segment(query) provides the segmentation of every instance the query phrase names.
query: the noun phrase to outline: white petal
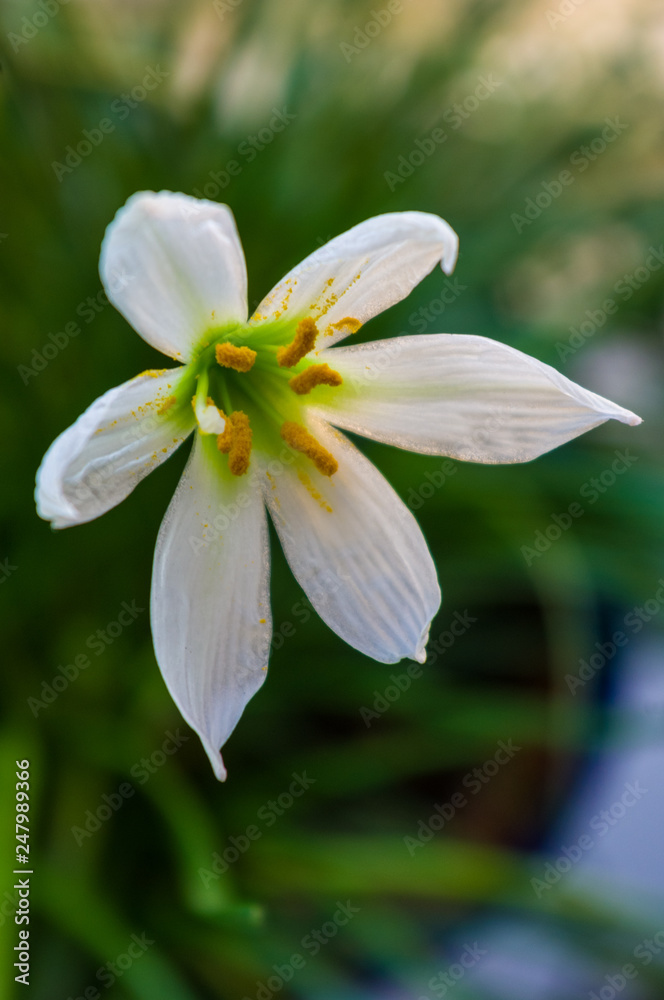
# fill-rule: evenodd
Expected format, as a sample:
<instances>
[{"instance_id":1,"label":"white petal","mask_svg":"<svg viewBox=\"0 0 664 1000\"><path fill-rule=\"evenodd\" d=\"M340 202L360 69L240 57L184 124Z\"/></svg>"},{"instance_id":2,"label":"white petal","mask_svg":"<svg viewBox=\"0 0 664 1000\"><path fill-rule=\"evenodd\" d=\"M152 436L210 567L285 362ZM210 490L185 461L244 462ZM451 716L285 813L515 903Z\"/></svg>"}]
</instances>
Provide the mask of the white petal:
<instances>
[{"instance_id":1,"label":"white petal","mask_svg":"<svg viewBox=\"0 0 664 1000\"><path fill-rule=\"evenodd\" d=\"M453 270L458 250L458 236L445 221L434 215L418 211L386 214L369 219L320 247L289 273L265 298L252 318L252 324L268 321L276 316L298 319L311 315L316 321L320 332L319 348L331 345L354 331L354 327L343 323L348 318L363 323L401 300L440 262L447 275Z\"/></svg>"},{"instance_id":2,"label":"white petal","mask_svg":"<svg viewBox=\"0 0 664 1000\"><path fill-rule=\"evenodd\" d=\"M176 403L174 398L183 367L157 372L147 372L107 392L93 403L76 422L57 438L46 453L37 474L35 497L39 516L50 521L56 529L91 521L121 502L145 476L165 460L191 432L195 422L191 405Z\"/></svg>"},{"instance_id":3,"label":"white petal","mask_svg":"<svg viewBox=\"0 0 664 1000\"><path fill-rule=\"evenodd\" d=\"M380 662L395 663L406 656L424 662L430 623L441 602L435 567L416 520L381 474L344 436L321 421L310 420L309 429L340 465L333 477L322 476L309 461L298 455L294 462L287 449L281 450L282 463L272 463L264 482L265 498L291 568L320 617L348 643Z\"/></svg>"},{"instance_id":4,"label":"white petal","mask_svg":"<svg viewBox=\"0 0 664 1000\"><path fill-rule=\"evenodd\" d=\"M185 719L199 734L217 777L222 781L227 776L219 750L231 734L246 705L265 679L271 639L271 620L269 602L269 555L267 521L259 487L250 476L232 477L212 438L197 435L192 454L160 529L155 554L151 602L151 618L156 657L169 690Z\"/></svg>"},{"instance_id":5,"label":"white petal","mask_svg":"<svg viewBox=\"0 0 664 1000\"><path fill-rule=\"evenodd\" d=\"M130 198L107 229L101 249L100 274L109 299L143 338L163 353L179 360L188 360L192 351L208 330L245 323L247 315L247 283L245 259L232 213L227 206L163 190L159 193L139 192Z\"/></svg>"},{"instance_id":6,"label":"white petal","mask_svg":"<svg viewBox=\"0 0 664 1000\"><path fill-rule=\"evenodd\" d=\"M642 421L635 414L571 382L554 369L510 347L483 337L444 334L404 337L325 351L318 356L341 374L345 383L328 395L328 402L317 411L333 424L386 443L417 452L447 455L457 459L485 463L511 463L528 461L612 418L634 426Z\"/></svg>"}]
</instances>

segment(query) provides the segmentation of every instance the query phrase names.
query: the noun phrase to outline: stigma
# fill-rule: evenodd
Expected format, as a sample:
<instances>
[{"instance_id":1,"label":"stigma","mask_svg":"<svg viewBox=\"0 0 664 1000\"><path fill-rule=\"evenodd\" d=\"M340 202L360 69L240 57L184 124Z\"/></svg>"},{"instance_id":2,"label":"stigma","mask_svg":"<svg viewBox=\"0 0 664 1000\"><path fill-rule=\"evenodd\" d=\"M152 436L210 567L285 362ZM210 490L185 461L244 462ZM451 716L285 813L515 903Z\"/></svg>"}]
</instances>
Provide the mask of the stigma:
<instances>
[{"instance_id":1,"label":"stigma","mask_svg":"<svg viewBox=\"0 0 664 1000\"><path fill-rule=\"evenodd\" d=\"M197 391L197 393L192 399L192 404L199 429L202 434L219 434L224 432L225 426L223 414L216 406L213 399L208 396L204 396L202 391ZM198 388L205 391L207 387L206 382L201 382Z\"/></svg>"}]
</instances>

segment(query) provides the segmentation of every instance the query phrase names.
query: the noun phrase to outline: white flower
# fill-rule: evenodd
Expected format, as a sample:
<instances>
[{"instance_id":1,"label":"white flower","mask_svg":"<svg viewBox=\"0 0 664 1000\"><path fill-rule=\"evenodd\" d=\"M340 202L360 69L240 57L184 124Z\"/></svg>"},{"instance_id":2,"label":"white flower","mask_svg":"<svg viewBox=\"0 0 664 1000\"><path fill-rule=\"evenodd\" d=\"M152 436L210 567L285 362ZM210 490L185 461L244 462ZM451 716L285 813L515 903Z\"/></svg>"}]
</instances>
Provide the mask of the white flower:
<instances>
[{"instance_id":1,"label":"white flower","mask_svg":"<svg viewBox=\"0 0 664 1000\"><path fill-rule=\"evenodd\" d=\"M403 299L439 262L449 275L457 256L457 236L441 218L418 212L392 213L367 220L314 252L271 291L248 321L245 260L231 211L226 206L168 192L134 194L106 231L99 268L108 297L145 340L182 364L167 370L146 372L101 396L49 449L37 475L38 514L60 528L89 521L119 503L195 429L192 454L161 526L154 561L151 609L155 653L169 690L189 724L198 732L219 779L226 776L220 752L248 701L265 680L271 639L267 506L294 575L323 620L353 647L386 664L408 656L423 662L430 624L441 603L436 571L424 539L412 514L378 471L336 427L421 453L487 463L526 462L613 417L629 425L641 422L634 414L572 383L547 365L489 339L463 335L418 335L342 347L333 346L381 311Z\"/></svg>"}]
</instances>

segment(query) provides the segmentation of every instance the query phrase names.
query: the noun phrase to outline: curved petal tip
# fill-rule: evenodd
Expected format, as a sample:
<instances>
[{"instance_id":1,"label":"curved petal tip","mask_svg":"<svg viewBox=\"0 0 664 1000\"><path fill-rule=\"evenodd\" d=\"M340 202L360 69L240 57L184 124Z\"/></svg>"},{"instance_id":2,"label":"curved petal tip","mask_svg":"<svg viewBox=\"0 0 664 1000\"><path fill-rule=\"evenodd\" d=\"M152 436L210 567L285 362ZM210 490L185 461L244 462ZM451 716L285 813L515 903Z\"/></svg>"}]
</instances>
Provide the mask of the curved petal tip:
<instances>
[{"instance_id":1,"label":"curved petal tip","mask_svg":"<svg viewBox=\"0 0 664 1000\"><path fill-rule=\"evenodd\" d=\"M447 229L443 256L440 263L441 268L446 275L450 275L454 269L458 258L459 240L457 233L443 220L441 220Z\"/></svg>"},{"instance_id":2,"label":"curved petal tip","mask_svg":"<svg viewBox=\"0 0 664 1000\"><path fill-rule=\"evenodd\" d=\"M430 623L423 632L413 657L415 660L421 664L425 663L427 658L426 647L429 641L430 627Z\"/></svg>"},{"instance_id":3,"label":"curved petal tip","mask_svg":"<svg viewBox=\"0 0 664 1000\"><path fill-rule=\"evenodd\" d=\"M209 740L203 733L198 733L201 741L212 766L215 776L220 782L225 782L227 778L227 772L220 752Z\"/></svg>"}]
</instances>

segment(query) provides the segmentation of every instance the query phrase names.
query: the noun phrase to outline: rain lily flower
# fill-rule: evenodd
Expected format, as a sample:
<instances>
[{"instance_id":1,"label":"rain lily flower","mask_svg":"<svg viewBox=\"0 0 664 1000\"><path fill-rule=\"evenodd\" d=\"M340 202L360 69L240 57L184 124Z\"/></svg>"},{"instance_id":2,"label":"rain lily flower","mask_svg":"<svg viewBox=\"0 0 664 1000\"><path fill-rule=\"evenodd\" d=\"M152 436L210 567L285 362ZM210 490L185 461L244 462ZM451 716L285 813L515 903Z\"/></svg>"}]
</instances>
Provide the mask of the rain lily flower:
<instances>
[{"instance_id":1,"label":"rain lily flower","mask_svg":"<svg viewBox=\"0 0 664 1000\"><path fill-rule=\"evenodd\" d=\"M435 566L414 516L379 472L339 429L420 453L482 463L527 462L611 418L634 425L640 418L518 351L480 336L434 334L334 347L371 318L404 298L439 263L448 275L456 262L458 240L447 222L422 212L391 213L367 220L315 251L278 283L248 320L246 262L229 207L171 192L134 194L108 228L102 246L100 272L109 299L146 341L181 364L143 373L99 397L50 447L37 474L38 513L57 529L90 521L119 503L194 431L193 450L158 534L152 583L151 618L156 656L169 690L188 723L198 732L218 778L227 776L220 752L250 698L265 680L271 640L267 507L294 575L322 619L350 645L381 662L394 663L407 656L423 663L430 624L441 602Z\"/></svg>"}]
</instances>

